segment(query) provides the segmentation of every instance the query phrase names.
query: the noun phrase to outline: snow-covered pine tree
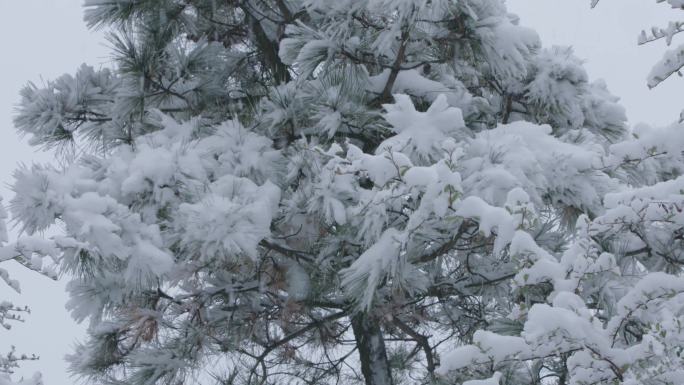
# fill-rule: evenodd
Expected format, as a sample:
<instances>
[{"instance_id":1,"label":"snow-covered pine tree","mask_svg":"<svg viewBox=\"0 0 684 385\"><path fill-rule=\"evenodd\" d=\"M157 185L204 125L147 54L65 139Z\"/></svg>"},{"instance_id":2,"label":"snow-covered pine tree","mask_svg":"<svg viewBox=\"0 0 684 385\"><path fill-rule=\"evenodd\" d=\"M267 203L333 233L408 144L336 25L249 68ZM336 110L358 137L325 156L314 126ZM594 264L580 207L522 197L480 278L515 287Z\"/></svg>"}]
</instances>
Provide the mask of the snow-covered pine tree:
<instances>
[{"instance_id":1,"label":"snow-covered pine tree","mask_svg":"<svg viewBox=\"0 0 684 385\"><path fill-rule=\"evenodd\" d=\"M58 149L65 167L35 165L17 171L11 213L29 236L56 225L63 233L30 250L53 257L71 279L69 307L77 321L89 321L89 337L70 357L73 373L104 384L453 384L664 384L681 374L682 264L684 137L676 126L635 137L627 134L624 112L602 82L592 82L568 48L543 49L535 32L520 26L500 0L87 0L86 19L90 26L110 28L115 68L98 70L85 66L42 87L27 85L15 124L36 145Z\"/></svg>"}]
</instances>

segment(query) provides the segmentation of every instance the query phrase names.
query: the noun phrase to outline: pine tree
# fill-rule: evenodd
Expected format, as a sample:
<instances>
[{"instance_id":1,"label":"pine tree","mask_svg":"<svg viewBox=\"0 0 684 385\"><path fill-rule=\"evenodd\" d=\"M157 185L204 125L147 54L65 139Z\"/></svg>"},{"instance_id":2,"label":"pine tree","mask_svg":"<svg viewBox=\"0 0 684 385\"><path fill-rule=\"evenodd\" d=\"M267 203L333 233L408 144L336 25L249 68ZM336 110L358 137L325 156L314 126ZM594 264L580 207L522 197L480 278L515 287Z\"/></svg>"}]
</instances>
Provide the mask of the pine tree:
<instances>
[{"instance_id":1,"label":"pine tree","mask_svg":"<svg viewBox=\"0 0 684 385\"><path fill-rule=\"evenodd\" d=\"M61 235L27 243L30 253L51 256L70 280L68 305L77 321L89 321L89 336L70 357L72 372L98 384L433 384L670 383L681 374L682 265L684 136L677 125L637 136L628 131L624 111L601 81L592 82L569 48L542 48L537 36L506 11L502 0L87 0L85 21L93 28L109 28L115 68L95 70L87 65L40 88L28 84L14 124L36 145L56 150L63 166L36 165L17 170L10 210L28 237L58 225Z\"/></svg>"}]
</instances>

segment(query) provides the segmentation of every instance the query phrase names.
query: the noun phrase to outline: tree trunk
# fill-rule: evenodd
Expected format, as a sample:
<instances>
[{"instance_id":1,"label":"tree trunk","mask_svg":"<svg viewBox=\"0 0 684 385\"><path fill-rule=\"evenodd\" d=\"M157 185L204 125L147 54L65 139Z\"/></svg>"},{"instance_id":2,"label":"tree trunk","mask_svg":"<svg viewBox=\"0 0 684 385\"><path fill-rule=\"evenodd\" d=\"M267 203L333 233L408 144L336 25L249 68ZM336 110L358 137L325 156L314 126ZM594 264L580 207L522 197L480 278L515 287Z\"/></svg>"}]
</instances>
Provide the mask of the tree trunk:
<instances>
[{"instance_id":1,"label":"tree trunk","mask_svg":"<svg viewBox=\"0 0 684 385\"><path fill-rule=\"evenodd\" d=\"M245 8L246 13L254 34L253 39L255 44L256 44L263 55L263 65L270 70L277 84L281 84L289 82L291 78L288 68L280 59L278 51L279 49L279 42L274 42L270 40L258 18L253 15Z\"/></svg>"},{"instance_id":2,"label":"tree trunk","mask_svg":"<svg viewBox=\"0 0 684 385\"><path fill-rule=\"evenodd\" d=\"M352 325L361 364L361 370L364 377L366 385L392 385L392 378L382 333L378 320L371 318L366 314L361 313L356 315L352 319Z\"/></svg>"}]
</instances>

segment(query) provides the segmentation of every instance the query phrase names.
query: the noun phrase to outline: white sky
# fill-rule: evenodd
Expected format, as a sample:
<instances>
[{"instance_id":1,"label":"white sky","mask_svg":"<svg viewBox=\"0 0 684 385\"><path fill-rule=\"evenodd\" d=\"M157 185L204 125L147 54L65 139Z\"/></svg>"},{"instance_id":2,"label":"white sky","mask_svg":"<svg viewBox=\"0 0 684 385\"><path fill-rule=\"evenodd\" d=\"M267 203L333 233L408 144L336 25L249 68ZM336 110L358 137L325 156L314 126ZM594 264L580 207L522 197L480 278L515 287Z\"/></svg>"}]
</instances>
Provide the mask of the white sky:
<instances>
[{"instance_id":1,"label":"white sky","mask_svg":"<svg viewBox=\"0 0 684 385\"><path fill-rule=\"evenodd\" d=\"M50 157L31 148L18 138L12 124L13 109L19 100L18 91L29 80L41 85L44 79L52 79L66 72L73 73L81 63L86 62L95 65L105 62L108 54L101 35L88 32L82 20L81 0L0 0L0 35L2 39L2 54L0 58L0 195L4 197L6 204L12 195L7 188L13 171L20 162L26 163L50 161ZM2 265L22 283L22 296L15 295L4 283L0 283L0 298L9 299L18 304L27 304L33 309L25 324L16 324L10 333L0 328L0 353L5 353L13 343L19 352L36 353L42 358L38 361L26 364L19 373L29 376L36 371L42 371L46 385L69 385L76 382L67 375L63 356L72 349L74 338L83 334L84 327L75 325L64 308L66 300L63 283L57 283L22 269L10 269L7 263Z\"/></svg>"},{"instance_id":2,"label":"white sky","mask_svg":"<svg viewBox=\"0 0 684 385\"><path fill-rule=\"evenodd\" d=\"M604 78L613 93L621 97L631 123L644 122L660 125L676 120L684 103L675 91L683 86L681 78L670 79L653 90L647 90L645 78L651 67L665 50L664 42L637 47L636 38L641 29L664 24L680 15L664 6L656 4L654 0L603 0L595 10L589 10L589 0L507 0L510 10L521 17L521 24L534 28L540 35L545 45L572 45L579 57L586 60L586 66L591 79ZM101 34L87 31L82 20L81 0L0 0L0 34L3 38L3 55L0 59L0 177L0 195L8 199L12 196L6 187L17 164L49 161L49 156L37 152L18 139L12 124L13 109L18 101L18 90L29 80L39 83L44 79L53 79L63 73L73 73L82 62L97 66L107 62L108 53ZM13 268L14 277L21 280L23 289L22 296L15 295L5 286L0 284L0 298L31 306L33 311L25 324L17 324L11 334L0 329L0 354L15 343L20 351L38 353L41 361L26 364L20 372L28 375L37 370L43 371L46 385L67 385L75 382L67 376L63 356L71 350L72 342L83 333L83 326L75 325L64 308L66 300L63 285L22 270Z\"/></svg>"}]
</instances>

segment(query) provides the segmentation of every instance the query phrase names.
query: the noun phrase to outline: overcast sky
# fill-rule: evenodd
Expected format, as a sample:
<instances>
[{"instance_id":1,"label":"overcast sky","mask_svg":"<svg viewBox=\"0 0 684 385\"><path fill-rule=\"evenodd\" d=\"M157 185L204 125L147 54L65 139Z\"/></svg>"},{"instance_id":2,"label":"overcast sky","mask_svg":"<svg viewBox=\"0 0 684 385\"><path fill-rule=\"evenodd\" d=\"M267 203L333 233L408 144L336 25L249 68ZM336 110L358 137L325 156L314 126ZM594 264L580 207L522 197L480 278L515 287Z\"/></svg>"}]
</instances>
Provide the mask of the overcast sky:
<instances>
[{"instance_id":1,"label":"overcast sky","mask_svg":"<svg viewBox=\"0 0 684 385\"><path fill-rule=\"evenodd\" d=\"M508 0L509 9L521 17L521 23L537 30L546 46L557 45L572 45L577 55L585 61L591 79L604 78L613 93L621 97L631 123L644 122L661 125L675 120L684 104L675 92L683 87L682 78L671 79L653 90L647 90L645 79L650 68L666 49L663 41L637 48L636 38L641 29L664 24L680 15L653 0L603 0L595 10L589 10L589 0ZM52 79L66 72L72 73L81 63L86 62L97 67L107 63L107 51L101 34L87 31L82 21L81 0L0 0L0 34L3 38L3 56L0 60L0 185L0 194L8 200L12 195L6 187L17 164L49 161L49 157L29 147L17 137L11 121L20 89L28 80L40 83L45 79ZM11 334L0 329L0 354L15 343L20 351L38 353L41 361L24 365L21 373L29 374L37 370L43 371L46 385L66 385L74 383L67 377L63 356L71 350L73 340L83 334L83 326L74 325L64 307L66 300L62 283L56 283L19 269L10 269L22 281L23 291L21 296L13 295L6 286L0 284L0 300L7 298L17 303L31 305L33 312L24 324L16 325Z\"/></svg>"},{"instance_id":2,"label":"overcast sky","mask_svg":"<svg viewBox=\"0 0 684 385\"><path fill-rule=\"evenodd\" d=\"M97 66L107 61L108 51L104 45L102 35L89 32L82 21L81 0L0 0L0 32L3 54L0 60L0 195L4 197L6 204L12 195L6 187L11 181L11 176L18 163L44 162L50 160L49 156L37 152L18 138L11 120L17 103L19 90L29 80L39 84L45 79L52 79L66 72L72 73L83 61ZM28 304L32 309L32 314L28 316L26 324L16 324L10 334L0 327L0 353L5 353L11 344L16 345L19 352L35 353L41 356L40 361L24 365L20 372L29 376L38 369L42 372L47 385L69 385L76 382L67 376L63 356L71 350L75 338L83 333L83 327L76 326L64 308L66 297L63 284L55 282L22 269L10 269L7 263L2 265L21 281L22 296L15 295L4 283L0 283L0 300L9 299L18 304Z\"/></svg>"}]
</instances>

